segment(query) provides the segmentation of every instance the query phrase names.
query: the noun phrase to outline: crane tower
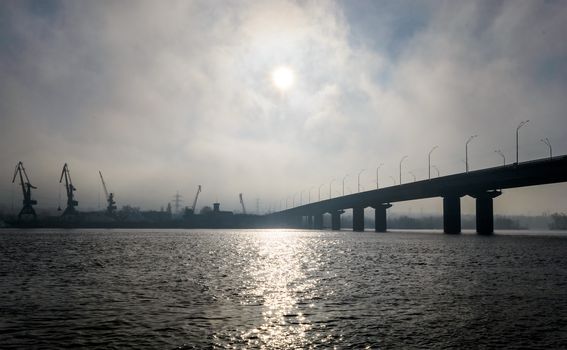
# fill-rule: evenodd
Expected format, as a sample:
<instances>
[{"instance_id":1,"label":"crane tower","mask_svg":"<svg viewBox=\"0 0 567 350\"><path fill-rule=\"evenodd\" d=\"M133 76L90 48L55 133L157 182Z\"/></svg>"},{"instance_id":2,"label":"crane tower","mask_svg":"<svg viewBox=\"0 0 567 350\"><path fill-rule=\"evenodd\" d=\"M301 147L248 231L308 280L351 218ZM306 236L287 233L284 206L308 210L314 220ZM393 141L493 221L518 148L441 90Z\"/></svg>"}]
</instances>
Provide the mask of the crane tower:
<instances>
[{"instance_id":1,"label":"crane tower","mask_svg":"<svg viewBox=\"0 0 567 350\"><path fill-rule=\"evenodd\" d=\"M19 175L20 183L23 194L23 206L21 210L18 215L18 219L20 219L24 216L32 215L35 220L36 216L36 212L32 206L37 204L37 201L31 199L31 188L36 189L36 187L31 184L25 169L21 160L16 166L12 182L13 184L15 181L17 176Z\"/></svg>"},{"instance_id":2,"label":"crane tower","mask_svg":"<svg viewBox=\"0 0 567 350\"><path fill-rule=\"evenodd\" d=\"M65 181L65 185L67 197L67 206L62 215L63 216L74 215L79 214L75 208L79 203L74 198L74 194L73 192L77 190L72 183L72 181L69 169L66 162L63 167L59 183L61 183L64 177Z\"/></svg>"}]
</instances>

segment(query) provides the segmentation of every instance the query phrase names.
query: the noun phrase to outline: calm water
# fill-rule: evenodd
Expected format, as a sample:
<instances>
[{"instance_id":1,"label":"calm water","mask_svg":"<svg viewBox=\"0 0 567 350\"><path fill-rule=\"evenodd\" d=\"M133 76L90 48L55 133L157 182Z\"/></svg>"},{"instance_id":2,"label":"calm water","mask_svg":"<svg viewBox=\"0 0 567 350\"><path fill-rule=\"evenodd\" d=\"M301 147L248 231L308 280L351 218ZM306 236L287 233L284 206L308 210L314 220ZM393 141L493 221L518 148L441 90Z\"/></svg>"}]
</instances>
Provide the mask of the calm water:
<instances>
[{"instance_id":1,"label":"calm water","mask_svg":"<svg viewBox=\"0 0 567 350\"><path fill-rule=\"evenodd\" d=\"M428 232L357 233L274 230L205 231L201 230L112 230L20 231L0 230L0 348L60 348L64 347L181 349L202 348L369 348L377 349L446 348L529 348L554 349L567 347L567 234L510 234L482 237L471 234L452 236Z\"/></svg>"}]
</instances>

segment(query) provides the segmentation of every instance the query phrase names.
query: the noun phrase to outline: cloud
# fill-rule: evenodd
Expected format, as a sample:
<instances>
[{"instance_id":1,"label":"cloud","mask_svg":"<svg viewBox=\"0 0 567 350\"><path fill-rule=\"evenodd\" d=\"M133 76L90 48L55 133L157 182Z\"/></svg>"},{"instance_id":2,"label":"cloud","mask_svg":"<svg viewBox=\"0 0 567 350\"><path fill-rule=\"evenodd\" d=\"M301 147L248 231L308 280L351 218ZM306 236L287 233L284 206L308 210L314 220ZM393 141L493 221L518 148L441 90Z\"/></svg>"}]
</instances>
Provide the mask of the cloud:
<instances>
[{"instance_id":1,"label":"cloud","mask_svg":"<svg viewBox=\"0 0 567 350\"><path fill-rule=\"evenodd\" d=\"M396 174L400 156L409 155L407 167L421 177L426 176L426 153L438 143L435 161L443 173L461 171L464 142L471 133L480 135L470 154L474 168L496 165L500 160L493 152L497 147L513 158L515 125L524 118L533 120L522 134L522 158L527 159L546 155L538 139L549 136L559 154L567 151L562 135L565 130L566 47L564 39L567 7L560 2L473 2L465 4L427 2L417 7L403 2L359 3L272 1L254 2L171 1L165 4L149 1L101 3L61 1L45 8L30 6L36 2L6 2L1 5L3 16L0 41L0 94L2 169L7 175L18 160L23 160L39 188L40 204L51 206L57 195L56 181L63 162L70 162L82 205L95 206L99 185L96 171L101 168L119 201L153 209L165 204L177 189L191 197L198 183L203 185L202 202L222 201L228 209L238 208L238 192L274 205L283 198L367 167L363 178L369 189L375 181L372 168L382 161L384 178ZM296 70L296 86L284 94L273 87L270 72L282 63ZM5 204L11 185L0 182ZM550 202L560 205L559 197Z\"/></svg>"}]
</instances>

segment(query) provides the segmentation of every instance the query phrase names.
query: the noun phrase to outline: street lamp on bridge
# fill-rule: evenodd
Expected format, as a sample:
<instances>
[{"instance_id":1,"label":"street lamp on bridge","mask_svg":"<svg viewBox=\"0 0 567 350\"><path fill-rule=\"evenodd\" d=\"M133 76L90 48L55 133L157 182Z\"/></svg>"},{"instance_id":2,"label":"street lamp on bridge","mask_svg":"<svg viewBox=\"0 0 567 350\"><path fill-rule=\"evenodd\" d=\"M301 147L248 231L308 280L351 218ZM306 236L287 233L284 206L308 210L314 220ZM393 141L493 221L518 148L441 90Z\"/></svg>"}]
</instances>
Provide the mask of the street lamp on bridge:
<instances>
[{"instance_id":1,"label":"street lamp on bridge","mask_svg":"<svg viewBox=\"0 0 567 350\"><path fill-rule=\"evenodd\" d=\"M527 120L520 122L520 123L516 129L516 164L518 164L519 160L519 145L518 147L519 141L519 129L525 125L530 121L528 120Z\"/></svg>"},{"instance_id":2,"label":"street lamp on bridge","mask_svg":"<svg viewBox=\"0 0 567 350\"><path fill-rule=\"evenodd\" d=\"M411 171L410 170L409 174L412 175L414 182L416 182L416 178L415 174Z\"/></svg>"},{"instance_id":3,"label":"street lamp on bridge","mask_svg":"<svg viewBox=\"0 0 567 350\"><path fill-rule=\"evenodd\" d=\"M379 170L383 165L383 163L380 163L377 168L376 171L376 186L378 190L379 188Z\"/></svg>"},{"instance_id":4,"label":"street lamp on bridge","mask_svg":"<svg viewBox=\"0 0 567 350\"><path fill-rule=\"evenodd\" d=\"M361 174L367 169L362 169L358 174L358 192L360 192L360 178Z\"/></svg>"},{"instance_id":5,"label":"street lamp on bridge","mask_svg":"<svg viewBox=\"0 0 567 350\"><path fill-rule=\"evenodd\" d=\"M333 198L332 197L332 183L337 180L334 178L330 181L329 186L329 199Z\"/></svg>"},{"instance_id":6,"label":"street lamp on bridge","mask_svg":"<svg viewBox=\"0 0 567 350\"><path fill-rule=\"evenodd\" d=\"M502 157L503 162L503 166L507 165L506 164L506 160L505 156L501 150L495 150L494 152L498 154Z\"/></svg>"},{"instance_id":7,"label":"street lamp on bridge","mask_svg":"<svg viewBox=\"0 0 567 350\"><path fill-rule=\"evenodd\" d=\"M549 149L549 157L551 161L552 157L552 146L548 138L544 138L546 139L541 139L540 141L547 145Z\"/></svg>"},{"instance_id":8,"label":"street lamp on bridge","mask_svg":"<svg viewBox=\"0 0 567 350\"><path fill-rule=\"evenodd\" d=\"M345 182L346 178L350 175L348 174L347 174L343 177L342 182L342 196L346 195L345 194L345 190L344 192L345 186Z\"/></svg>"},{"instance_id":9,"label":"street lamp on bridge","mask_svg":"<svg viewBox=\"0 0 567 350\"><path fill-rule=\"evenodd\" d=\"M428 176L430 180L431 178L431 154L432 154L434 150L438 148L438 146L436 145L429 151L428 156Z\"/></svg>"},{"instance_id":10,"label":"street lamp on bridge","mask_svg":"<svg viewBox=\"0 0 567 350\"><path fill-rule=\"evenodd\" d=\"M308 197L309 205L311 202L311 191L315 188L314 186L309 189L309 193Z\"/></svg>"},{"instance_id":11,"label":"street lamp on bridge","mask_svg":"<svg viewBox=\"0 0 567 350\"><path fill-rule=\"evenodd\" d=\"M323 185L324 187L324 184L321 184L318 189L318 201L321 201L321 189Z\"/></svg>"},{"instance_id":12,"label":"street lamp on bridge","mask_svg":"<svg viewBox=\"0 0 567 350\"><path fill-rule=\"evenodd\" d=\"M434 165L431 167L435 169L437 173L437 177L441 176L440 175L440 172L437 166L435 165Z\"/></svg>"},{"instance_id":13,"label":"street lamp on bridge","mask_svg":"<svg viewBox=\"0 0 567 350\"><path fill-rule=\"evenodd\" d=\"M402 157L399 164L399 183L401 186L402 182L402 164L404 160L408 158L407 154L406 156Z\"/></svg>"},{"instance_id":14,"label":"street lamp on bridge","mask_svg":"<svg viewBox=\"0 0 567 350\"><path fill-rule=\"evenodd\" d=\"M392 176L389 177L392 179L393 183L393 185L396 185L396 182L394 177Z\"/></svg>"},{"instance_id":15,"label":"street lamp on bridge","mask_svg":"<svg viewBox=\"0 0 567 350\"><path fill-rule=\"evenodd\" d=\"M475 138L479 136L477 135L473 135L469 137L470 138L466 141L465 148L465 164L466 172L470 171L469 170L468 157L468 144Z\"/></svg>"}]
</instances>

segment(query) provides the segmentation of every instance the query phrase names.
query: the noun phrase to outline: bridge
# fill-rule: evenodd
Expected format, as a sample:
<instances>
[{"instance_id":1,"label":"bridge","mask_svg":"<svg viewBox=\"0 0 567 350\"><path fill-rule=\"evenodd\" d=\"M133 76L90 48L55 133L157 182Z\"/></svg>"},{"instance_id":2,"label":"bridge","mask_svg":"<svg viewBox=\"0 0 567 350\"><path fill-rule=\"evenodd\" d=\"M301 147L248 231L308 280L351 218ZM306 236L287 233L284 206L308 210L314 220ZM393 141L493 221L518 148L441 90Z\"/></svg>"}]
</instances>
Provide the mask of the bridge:
<instances>
[{"instance_id":1,"label":"bridge","mask_svg":"<svg viewBox=\"0 0 567 350\"><path fill-rule=\"evenodd\" d=\"M387 231L386 211L393 203L398 202L430 198L443 198L443 231L448 234L457 234L461 232L461 213L460 198L469 195L476 199L476 230L478 234L492 234L494 230L493 199L501 195L503 189L567 182L567 156L560 156L507 165L440 177L342 196L299 206L270 214L267 218L273 223L286 226L300 226L306 216L309 228L323 229L323 214L331 213L331 230L341 230L340 215L347 209L353 209L353 231L364 231L364 209L370 207L375 209L375 232L383 232Z\"/></svg>"}]
</instances>

